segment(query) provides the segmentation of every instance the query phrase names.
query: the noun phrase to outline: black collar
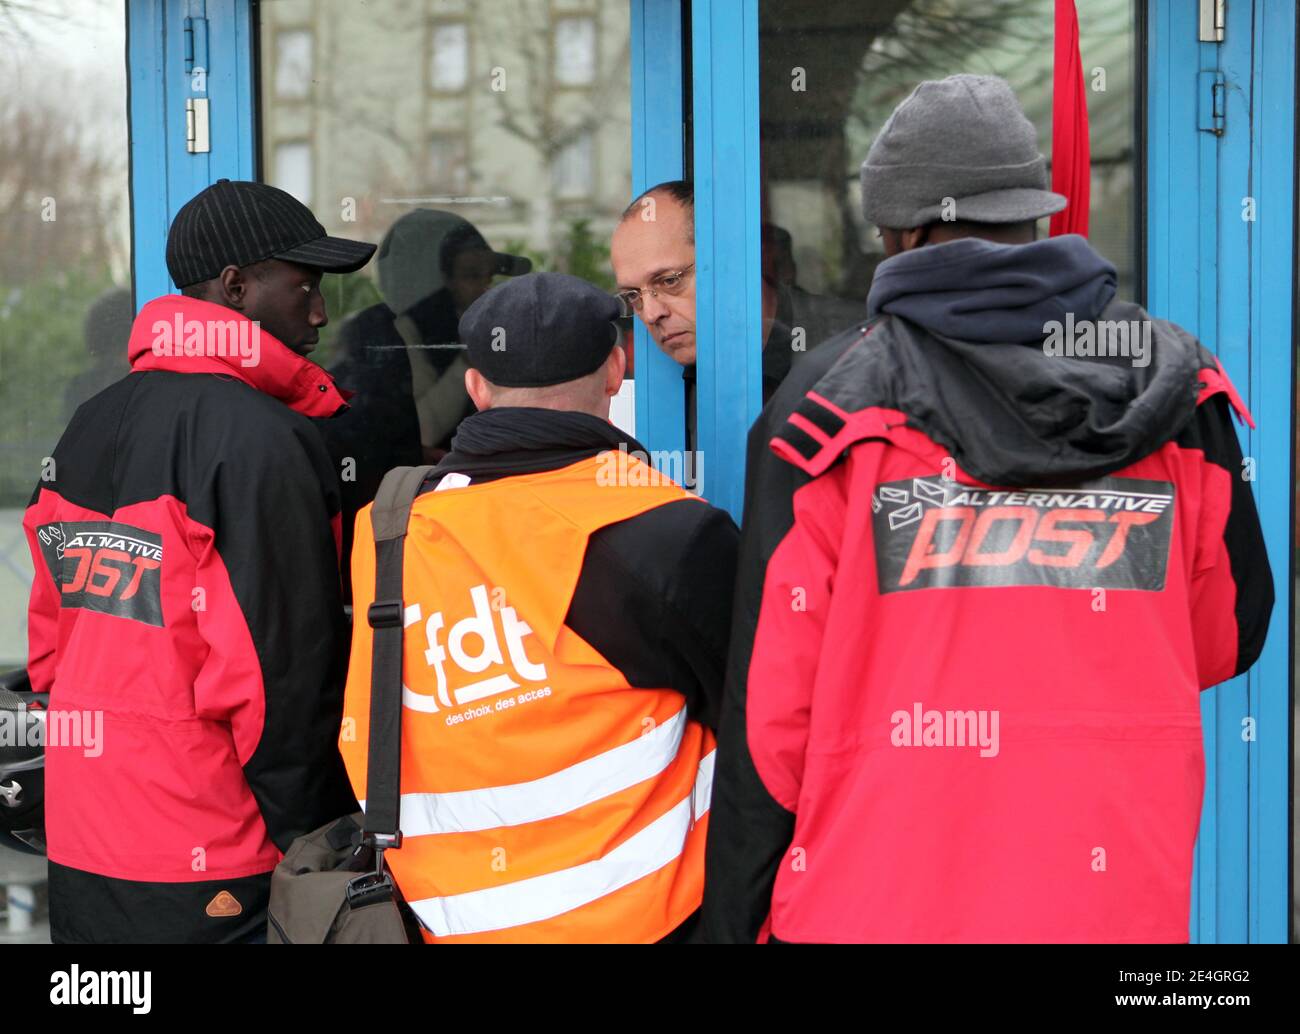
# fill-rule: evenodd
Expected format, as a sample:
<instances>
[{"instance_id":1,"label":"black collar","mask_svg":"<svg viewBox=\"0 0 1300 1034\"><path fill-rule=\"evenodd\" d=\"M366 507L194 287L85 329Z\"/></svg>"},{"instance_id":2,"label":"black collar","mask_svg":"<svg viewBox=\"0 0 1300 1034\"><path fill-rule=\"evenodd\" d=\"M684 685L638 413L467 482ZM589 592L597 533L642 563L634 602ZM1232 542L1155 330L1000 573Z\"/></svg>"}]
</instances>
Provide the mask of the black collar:
<instances>
[{"instance_id":1,"label":"black collar","mask_svg":"<svg viewBox=\"0 0 1300 1034\"><path fill-rule=\"evenodd\" d=\"M478 481L561 468L610 450L640 451L649 463L648 452L635 438L604 420L590 414L534 408L512 407L481 411L465 419L459 426L449 452L430 475L429 481L434 483L447 473L462 473Z\"/></svg>"}]
</instances>

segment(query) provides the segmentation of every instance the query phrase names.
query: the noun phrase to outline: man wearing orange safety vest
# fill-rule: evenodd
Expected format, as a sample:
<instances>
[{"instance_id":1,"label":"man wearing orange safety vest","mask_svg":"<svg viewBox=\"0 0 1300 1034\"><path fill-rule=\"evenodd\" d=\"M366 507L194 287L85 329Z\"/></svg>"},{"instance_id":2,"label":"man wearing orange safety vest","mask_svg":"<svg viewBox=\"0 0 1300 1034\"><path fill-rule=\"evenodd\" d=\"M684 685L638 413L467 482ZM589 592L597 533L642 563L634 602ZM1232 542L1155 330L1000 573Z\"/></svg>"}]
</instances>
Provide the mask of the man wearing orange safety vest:
<instances>
[{"instance_id":1,"label":"man wearing orange safety vest","mask_svg":"<svg viewBox=\"0 0 1300 1034\"><path fill-rule=\"evenodd\" d=\"M447 456L427 477L411 511L403 557L404 648L401 750L401 848L386 851L386 861L429 942L647 942L691 939L700 902L714 756L714 729L724 671L738 533L730 518L646 465L644 448L607 421L627 363L615 326L619 302L583 280L557 273L536 273L494 287L467 310L459 325L470 363L465 385L478 411L461 424ZM341 747L358 799L365 801L373 632L363 617L355 625ZM355 613L364 616L374 598L375 556L370 506L358 514L352 565Z\"/></svg>"}]
</instances>

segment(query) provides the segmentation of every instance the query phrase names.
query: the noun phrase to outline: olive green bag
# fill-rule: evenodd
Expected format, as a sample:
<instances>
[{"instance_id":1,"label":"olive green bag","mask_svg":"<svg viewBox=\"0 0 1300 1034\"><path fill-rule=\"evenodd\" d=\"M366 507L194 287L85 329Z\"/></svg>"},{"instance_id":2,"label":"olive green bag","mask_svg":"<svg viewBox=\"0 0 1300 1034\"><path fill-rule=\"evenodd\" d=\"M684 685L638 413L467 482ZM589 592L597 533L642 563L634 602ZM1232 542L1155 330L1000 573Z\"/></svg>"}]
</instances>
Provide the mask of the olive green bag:
<instances>
[{"instance_id":1,"label":"olive green bag","mask_svg":"<svg viewBox=\"0 0 1300 1034\"><path fill-rule=\"evenodd\" d=\"M373 634L371 698L366 811L339 818L296 840L273 872L268 913L268 943L421 943L418 925L384 865L384 851L400 848L400 757L403 608L402 595L403 550L410 508L430 467L397 467L384 477L371 510L376 552L375 600L367 615Z\"/></svg>"}]
</instances>

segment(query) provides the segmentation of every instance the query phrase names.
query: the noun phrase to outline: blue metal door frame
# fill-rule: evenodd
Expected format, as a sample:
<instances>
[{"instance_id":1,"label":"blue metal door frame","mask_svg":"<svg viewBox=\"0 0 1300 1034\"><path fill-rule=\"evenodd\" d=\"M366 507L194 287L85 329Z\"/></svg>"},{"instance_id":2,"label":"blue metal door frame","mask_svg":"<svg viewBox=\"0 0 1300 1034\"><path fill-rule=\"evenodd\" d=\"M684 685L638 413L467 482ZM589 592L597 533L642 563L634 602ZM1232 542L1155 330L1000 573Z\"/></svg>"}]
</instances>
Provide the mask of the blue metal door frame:
<instances>
[{"instance_id":1,"label":"blue metal door frame","mask_svg":"<svg viewBox=\"0 0 1300 1034\"><path fill-rule=\"evenodd\" d=\"M694 0L692 7L692 79L696 221L697 428L704 475L704 493L711 502L730 511L739 523L743 504L746 436L761 408L761 351L762 335L758 0Z\"/></svg>"},{"instance_id":2,"label":"blue metal door frame","mask_svg":"<svg viewBox=\"0 0 1300 1034\"><path fill-rule=\"evenodd\" d=\"M1148 309L1185 326L1217 354L1254 416L1258 429L1240 428L1243 454L1256 462L1252 486L1263 524L1277 597L1265 653L1248 674L1202 696L1207 785L1194 877L1191 935L1196 942L1278 942L1287 940L1290 909L1290 687L1292 515L1294 210L1295 174L1296 8L1285 0L1232 0L1223 43L1198 42L1198 5L1178 0L1148 0ZM1222 74L1222 135L1214 135L1214 72ZM1254 741L1243 739L1243 720L1254 719Z\"/></svg>"},{"instance_id":3,"label":"blue metal door frame","mask_svg":"<svg viewBox=\"0 0 1300 1034\"><path fill-rule=\"evenodd\" d=\"M206 186L220 178L247 179L255 178L255 148L253 78L253 46L249 0L127 0L127 22L133 263L136 306L174 290L166 269L164 253L167 229L180 206ZM189 154L186 145L186 99L209 99L210 152Z\"/></svg>"},{"instance_id":4,"label":"blue metal door frame","mask_svg":"<svg viewBox=\"0 0 1300 1034\"><path fill-rule=\"evenodd\" d=\"M690 28L696 249L697 433L702 493L714 504L727 508L739 522L743 499L746 434L761 408L761 328L758 79L758 0L694 0ZM683 174L683 26L680 0L632 0L633 193ZM650 449L679 455L686 447L681 369L656 348L638 321L636 331L637 435Z\"/></svg>"},{"instance_id":5,"label":"blue metal door frame","mask_svg":"<svg viewBox=\"0 0 1300 1034\"><path fill-rule=\"evenodd\" d=\"M658 183L684 178L683 136L684 114L683 26L680 0L631 0L632 196ZM686 449L684 390L681 367L660 351L639 319L634 321L636 436L653 452L670 451L681 457Z\"/></svg>"}]
</instances>

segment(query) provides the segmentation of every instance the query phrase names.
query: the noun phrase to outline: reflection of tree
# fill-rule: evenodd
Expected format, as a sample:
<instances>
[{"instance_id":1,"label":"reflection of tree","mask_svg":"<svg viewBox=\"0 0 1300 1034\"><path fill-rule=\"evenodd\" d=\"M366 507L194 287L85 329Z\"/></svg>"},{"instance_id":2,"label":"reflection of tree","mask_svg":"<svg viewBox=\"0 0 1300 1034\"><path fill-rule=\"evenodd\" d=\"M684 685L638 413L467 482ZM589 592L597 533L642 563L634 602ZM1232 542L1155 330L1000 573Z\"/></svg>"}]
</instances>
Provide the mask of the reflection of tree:
<instances>
[{"instance_id":1,"label":"reflection of tree","mask_svg":"<svg viewBox=\"0 0 1300 1034\"><path fill-rule=\"evenodd\" d=\"M310 132L318 141L366 139L363 187L342 190L358 201L354 233L381 233L393 220L382 199L461 194L492 196L505 192L494 176L525 163L530 172L527 196L514 202L529 213L529 241L547 253L561 254L565 227L559 217L575 214L561 211L553 170L566 148L616 121L627 122L629 44L625 21L612 31L604 5L567 12L544 0L493 1L470 6L464 18L469 30L469 82L464 94L433 92L422 65L417 88L394 98L390 81L334 72L354 66L359 41L339 32L320 33L322 51L316 63L323 73L315 81ZM567 86L555 72L555 22L566 16L594 18L596 25L596 64L592 84ZM409 40L418 4L394 1L366 8L366 40ZM465 184L438 182L429 175L427 146L430 134L465 143ZM493 89L495 68L504 69L505 90ZM499 131L508 137L493 150L493 135ZM408 61L410 50L397 50L400 60ZM342 26L347 20L334 13L330 16ZM334 206L337 197L317 200Z\"/></svg>"},{"instance_id":2,"label":"reflection of tree","mask_svg":"<svg viewBox=\"0 0 1300 1034\"><path fill-rule=\"evenodd\" d=\"M105 263L114 253L117 203L106 196L106 190L121 174L119 159L88 147L77 119L70 119L65 99L52 91L28 91L26 95L6 89L0 96L0 198L0 225L4 226L5 247L0 250L0 283L11 286L29 282L87 261Z\"/></svg>"},{"instance_id":3,"label":"reflection of tree","mask_svg":"<svg viewBox=\"0 0 1300 1034\"><path fill-rule=\"evenodd\" d=\"M1049 81L1052 73L1053 17L1049 6L1041 0L991 0L982 4L956 3L951 0L912 0L875 42L862 61L859 87L849 117L872 128L922 80L943 77L979 64L982 53L1021 53L1026 61L1021 67L1036 83ZM1036 51L1042 60L1033 61Z\"/></svg>"},{"instance_id":4,"label":"reflection of tree","mask_svg":"<svg viewBox=\"0 0 1300 1034\"><path fill-rule=\"evenodd\" d=\"M112 286L110 265L122 243L116 231L119 199L110 193L117 184L125 185L120 157L107 154L83 136L77 120L68 117L66 79L60 90L0 90L0 212L4 246L0 251L0 456L0 508L23 504L40 474L40 458L48 454L66 419L63 403L69 380L90 364L82 322L90 302ZM125 340L116 343L125 366Z\"/></svg>"},{"instance_id":5,"label":"reflection of tree","mask_svg":"<svg viewBox=\"0 0 1300 1034\"><path fill-rule=\"evenodd\" d=\"M346 34L347 17L353 13L351 4L322 6L324 14L340 31L317 33L326 48L317 58L313 89L319 93L313 102L313 115L331 121L335 127L343 127L346 133L372 136L389 145L397 154L405 154L410 148L414 134L408 119L402 118L406 109L393 102L389 86L382 78L342 72L362 72L355 66L357 42ZM375 4L364 11L370 35L387 40L410 39L412 21L418 16L409 4ZM381 60L383 54L366 52L367 60Z\"/></svg>"},{"instance_id":6,"label":"reflection of tree","mask_svg":"<svg viewBox=\"0 0 1300 1034\"><path fill-rule=\"evenodd\" d=\"M606 54L604 45L612 36L604 31L599 14L593 15L596 25L594 81L589 85L569 87L556 75L555 18L549 0L522 0L509 4L478 4L474 9L474 39L489 56L488 64L504 69L506 89L491 92L498 116L497 126L531 148L538 156L542 180L529 198L532 205L532 241L545 252L551 248L556 204L555 165L565 150L589 134L593 137L615 114L626 111L626 85L630 55L628 35L622 33L618 48Z\"/></svg>"},{"instance_id":7,"label":"reflection of tree","mask_svg":"<svg viewBox=\"0 0 1300 1034\"><path fill-rule=\"evenodd\" d=\"M762 150L765 182L819 180L840 211L842 247L843 287L855 296L870 277L857 243L856 202L847 182L864 155L849 151L878 128L885 115L921 80L968 69L983 50L1036 50L1046 45L1049 72L1052 29L1050 7L1041 0L886 0L864 5L858 0L830 0L814 5L795 0L762 0L760 31ZM793 69L804 69L805 90L791 89Z\"/></svg>"},{"instance_id":8,"label":"reflection of tree","mask_svg":"<svg viewBox=\"0 0 1300 1034\"><path fill-rule=\"evenodd\" d=\"M107 61L122 61L120 47L103 50L89 69L53 49L85 32L83 54L103 39L104 15L115 8L120 19L122 3L109 0L73 4L55 0L0 0L0 218L4 247L0 249L0 507L22 506L40 477L42 457L47 456L66 421L64 402L71 382L93 362L87 345L104 346L125 367L125 343L118 320L112 337L104 338L104 326L85 324L88 307L113 287L112 267L125 268L128 250L124 230L126 134L124 105L111 113L109 105L123 102L124 91L105 88Z\"/></svg>"},{"instance_id":9,"label":"reflection of tree","mask_svg":"<svg viewBox=\"0 0 1300 1034\"><path fill-rule=\"evenodd\" d=\"M40 27L41 22L52 23L62 21L67 17L67 0L33 0L29 3L22 0L0 0L0 40L5 40L11 45L22 42L30 42L34 30Z\"/></svg>"},{"instance_id":10,"label":"reflection of tree","mask_svg":"<svg viewBox=\"0 0 1300 1034\"><path fill-rule=\"evenodd\" d=\"M534 271L553 271L564 272L588 281L612 293L615 289L616 283L611 273L609 260L610 252L607 235L593 232L590 219L580 218L567 221L556 247L551 252L541 251L522 238L505 241L503 248L506 252L527 257L533 264Z\"/></svg>"}]
</instances>

